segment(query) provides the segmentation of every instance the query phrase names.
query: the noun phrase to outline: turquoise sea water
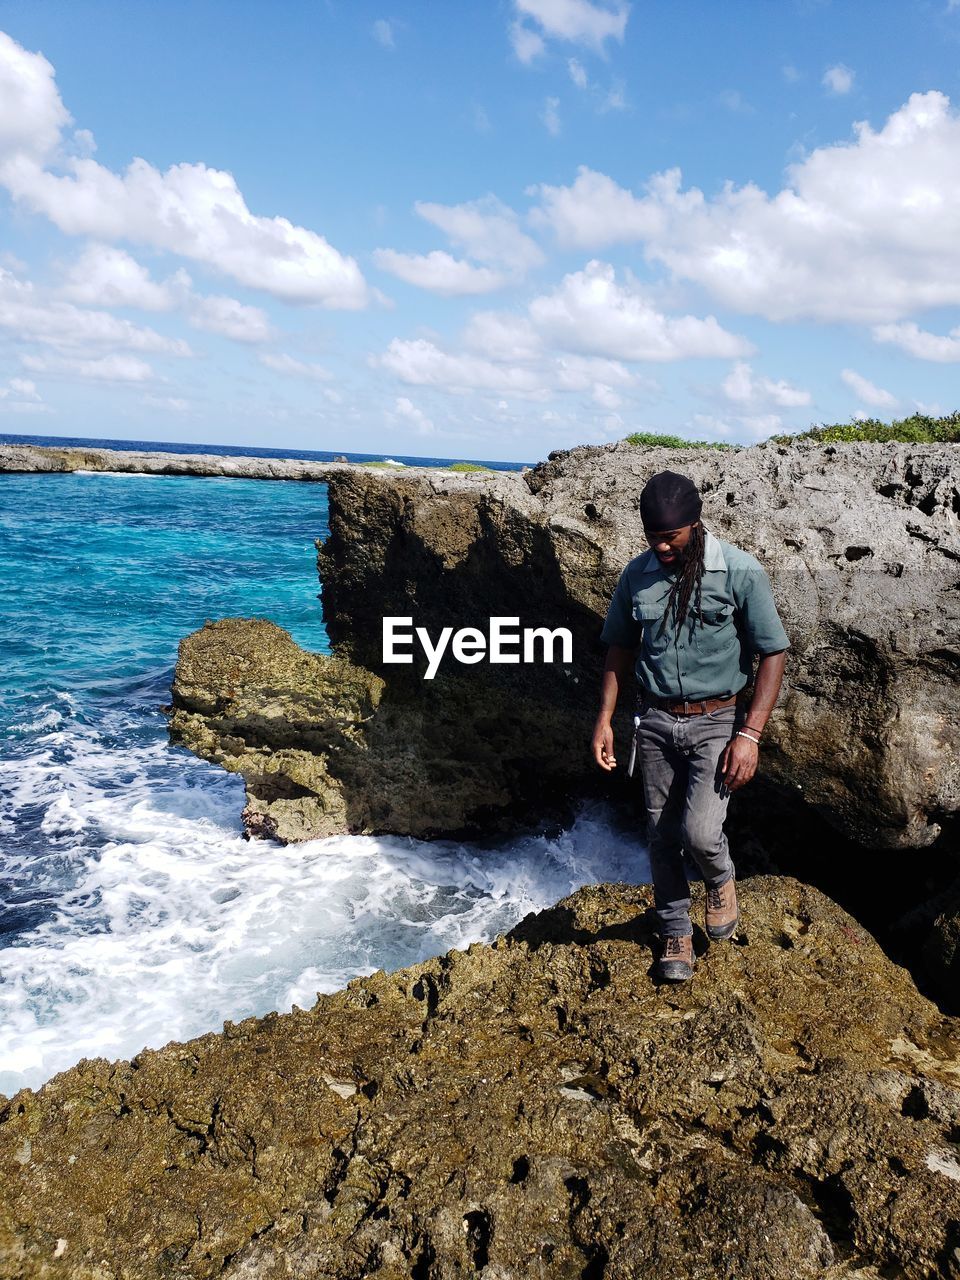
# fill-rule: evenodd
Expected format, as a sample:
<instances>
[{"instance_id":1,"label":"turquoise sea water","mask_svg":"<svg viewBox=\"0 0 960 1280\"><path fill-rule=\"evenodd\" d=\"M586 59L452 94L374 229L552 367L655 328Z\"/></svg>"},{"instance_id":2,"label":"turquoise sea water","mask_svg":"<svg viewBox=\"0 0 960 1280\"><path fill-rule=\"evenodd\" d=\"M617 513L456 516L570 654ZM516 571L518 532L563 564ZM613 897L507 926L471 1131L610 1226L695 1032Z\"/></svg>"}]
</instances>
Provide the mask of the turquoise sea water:
<instances>
[{"instance_id":1,"label":"turquoise sea water","mask_svg":"<svg viewBox=\"0 0 960 1280\"><path fill-rule=\"evenodd\" d=\"M312 1004L318 991L334 990L354 975L409 963L493 935L587 881L648 879L646 856L634 833L612 832L602 811L587 811L558 839L531 837L494 847L393 838L339 837L292 847L242 838L243 782L169 744L161 705L168 700L178 641L209 618L251 616L272 618L308 650L328 651L319 602L314 540L326 535L327 503L323 484L79 473L70 475L0 475L0 1007L0 1092L35 1086L85 1056L117 1057L220 1027L224 1020Z\"/></svg>"}]
</instances>

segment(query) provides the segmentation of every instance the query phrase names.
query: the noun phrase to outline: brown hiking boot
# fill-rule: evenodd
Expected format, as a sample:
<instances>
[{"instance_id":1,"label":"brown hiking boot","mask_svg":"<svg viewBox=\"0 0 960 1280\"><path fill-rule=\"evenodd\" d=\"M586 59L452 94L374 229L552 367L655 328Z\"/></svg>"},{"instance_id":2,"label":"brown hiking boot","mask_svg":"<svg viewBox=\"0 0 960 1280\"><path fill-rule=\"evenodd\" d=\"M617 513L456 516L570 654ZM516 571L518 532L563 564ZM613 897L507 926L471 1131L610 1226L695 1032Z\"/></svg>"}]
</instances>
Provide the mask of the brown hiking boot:
<instances>
[{"instance_id":1,"label":"brown hiking boot","mask_svg":"<svg viewBox=\"0 0 960 1280\"><path fill-rule=\"evenodd\" d=\"M686 980L692 977L694 962L692 935L670 936L663 939L663 946L658 968L661 977L671 980Z\"/></svg>"},{"instance_id":2,"label":"brown hiking boot","mask_svg":"<svg viewBox=\"0 0 960 1280\"><path fill-rule=\"evenodd\" d=\"M736 931L739 915L734 879L732 878L720 886L706 886L705 927L708 937L713 940L720 940L728 938Z\"/></svg>"}]
</instances>

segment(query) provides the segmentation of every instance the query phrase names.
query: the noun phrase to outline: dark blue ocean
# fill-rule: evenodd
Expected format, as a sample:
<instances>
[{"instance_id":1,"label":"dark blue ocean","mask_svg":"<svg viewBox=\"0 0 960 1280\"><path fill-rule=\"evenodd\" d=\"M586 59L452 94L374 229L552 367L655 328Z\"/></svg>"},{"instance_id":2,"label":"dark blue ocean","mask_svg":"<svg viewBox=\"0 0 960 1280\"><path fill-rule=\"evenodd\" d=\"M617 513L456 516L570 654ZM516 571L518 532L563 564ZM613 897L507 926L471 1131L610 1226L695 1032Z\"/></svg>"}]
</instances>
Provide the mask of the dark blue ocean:
<instances>
[{"instance_id":1,"label":"dark blue ocean","mask_svg":"<svg viewBox=\"0 0 960 1280\"><path fill-rule=\"evenodd\" d=\"M270 617L310 651L329 652L318 596L314 540L328 533L325 485L232 479L77 473L0 476L0 1093L38 1085L83 1057L121 1057L220 1027L224 1020L312 1005L318 992L337 989L353 976L404 965L494 935L586 882L648 880L648 862L639 838L612 831L602 810L589 809L560 838L528 837L493 847L392 837L337 837L293 847L242 838L242 781L168 743L162 704L168 702L178 642L210 617ZM88 446L324 458L333 454L149 442L70 440ZM48 437L4 436L9 443L68 443Z\"/></svg>"}]
</instances>

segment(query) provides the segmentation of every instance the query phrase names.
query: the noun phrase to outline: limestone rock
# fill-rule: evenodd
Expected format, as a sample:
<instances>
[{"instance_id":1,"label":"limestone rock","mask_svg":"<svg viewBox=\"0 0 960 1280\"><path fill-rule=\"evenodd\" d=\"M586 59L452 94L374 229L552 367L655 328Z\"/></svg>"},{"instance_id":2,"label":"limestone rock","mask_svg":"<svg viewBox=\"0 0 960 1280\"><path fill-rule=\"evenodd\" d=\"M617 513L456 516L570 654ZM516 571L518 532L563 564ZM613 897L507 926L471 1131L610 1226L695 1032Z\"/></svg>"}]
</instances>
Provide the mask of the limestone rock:
<instances>
[{"instance_id":1,"label":"limestone rock","mask_svg":"<svg viewBox=\"0 0 960 1280\"><path fill-rule=\"evenodd\" d=\"M348 467L329 473L330 535L318 553L325 619L336 654L386 682L377 713L362 733L369 742L380 719L396 750L436 761L441 785L435 797L416 768L405 775L417 793L392 802L393 831L414 834L503 829L533 805L545 812L601 784L588 753L603 653L597 637L620 570L645 545L636 499L648 476L667 467L691 474L703 493L706 526L753 553L767 568L791 643L784 689L765 736L761 777L802 798L847 838L866 848L928 847L960 812L960 452L952 445L761 446L735 451L641 449L621 444L571 450L525 473L376 473ZM432 682L423 679L426 662L417 652L411 667L383 665L382 620L385 615L409 617L435 638L444 626L485 628L492 614L517 619L517 628L568 628L573 639L571 662L462 666L448 657ZM356 807L345 791L343 809Z\"/></svg>"},{"instance_id":2,"label":"limestone rock","mask_svg":"<svg viewBox=\"0 0 960 1280\"><path fill-rule=\"evenodd\" d=\"M709 947L698 930L696 975L686 985L661 985L653 978L649 888L618 885L587 886L499 938L389 974L379 971L304 1010L246 1022L124 1062L87 1061L0 1107L0 1275L138 1280L147 1277L432 1277L694 1277L745 1280L952 1275L960 1210L960 1023L940 1016L854 920L817 892L792 880L759 877L741 883L743 926L733 941Z\"/></svg>"}]
</instances>

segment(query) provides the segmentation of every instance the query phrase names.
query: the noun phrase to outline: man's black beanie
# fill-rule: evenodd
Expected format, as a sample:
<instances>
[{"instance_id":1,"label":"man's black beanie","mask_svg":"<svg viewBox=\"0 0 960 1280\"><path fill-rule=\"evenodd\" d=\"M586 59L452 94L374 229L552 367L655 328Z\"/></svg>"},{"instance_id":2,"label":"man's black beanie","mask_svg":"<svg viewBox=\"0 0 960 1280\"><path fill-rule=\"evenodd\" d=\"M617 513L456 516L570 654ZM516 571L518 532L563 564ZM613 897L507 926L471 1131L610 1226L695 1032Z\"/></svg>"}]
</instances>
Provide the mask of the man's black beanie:
<instances>
[{"instance_id":1,"label":"man's black beanie","mask_svg":"<svg viewBox=\"0 0 960 1280\"><path fill-rule=\"evenodd\" d=\"M657 532L677 529L695 523L701 516L702 502L698 489L689 478L671 471L663 471L652 476L643 489L640 496L640 512L644 528L652 532Z\"/></svg>"}]
</instances>

